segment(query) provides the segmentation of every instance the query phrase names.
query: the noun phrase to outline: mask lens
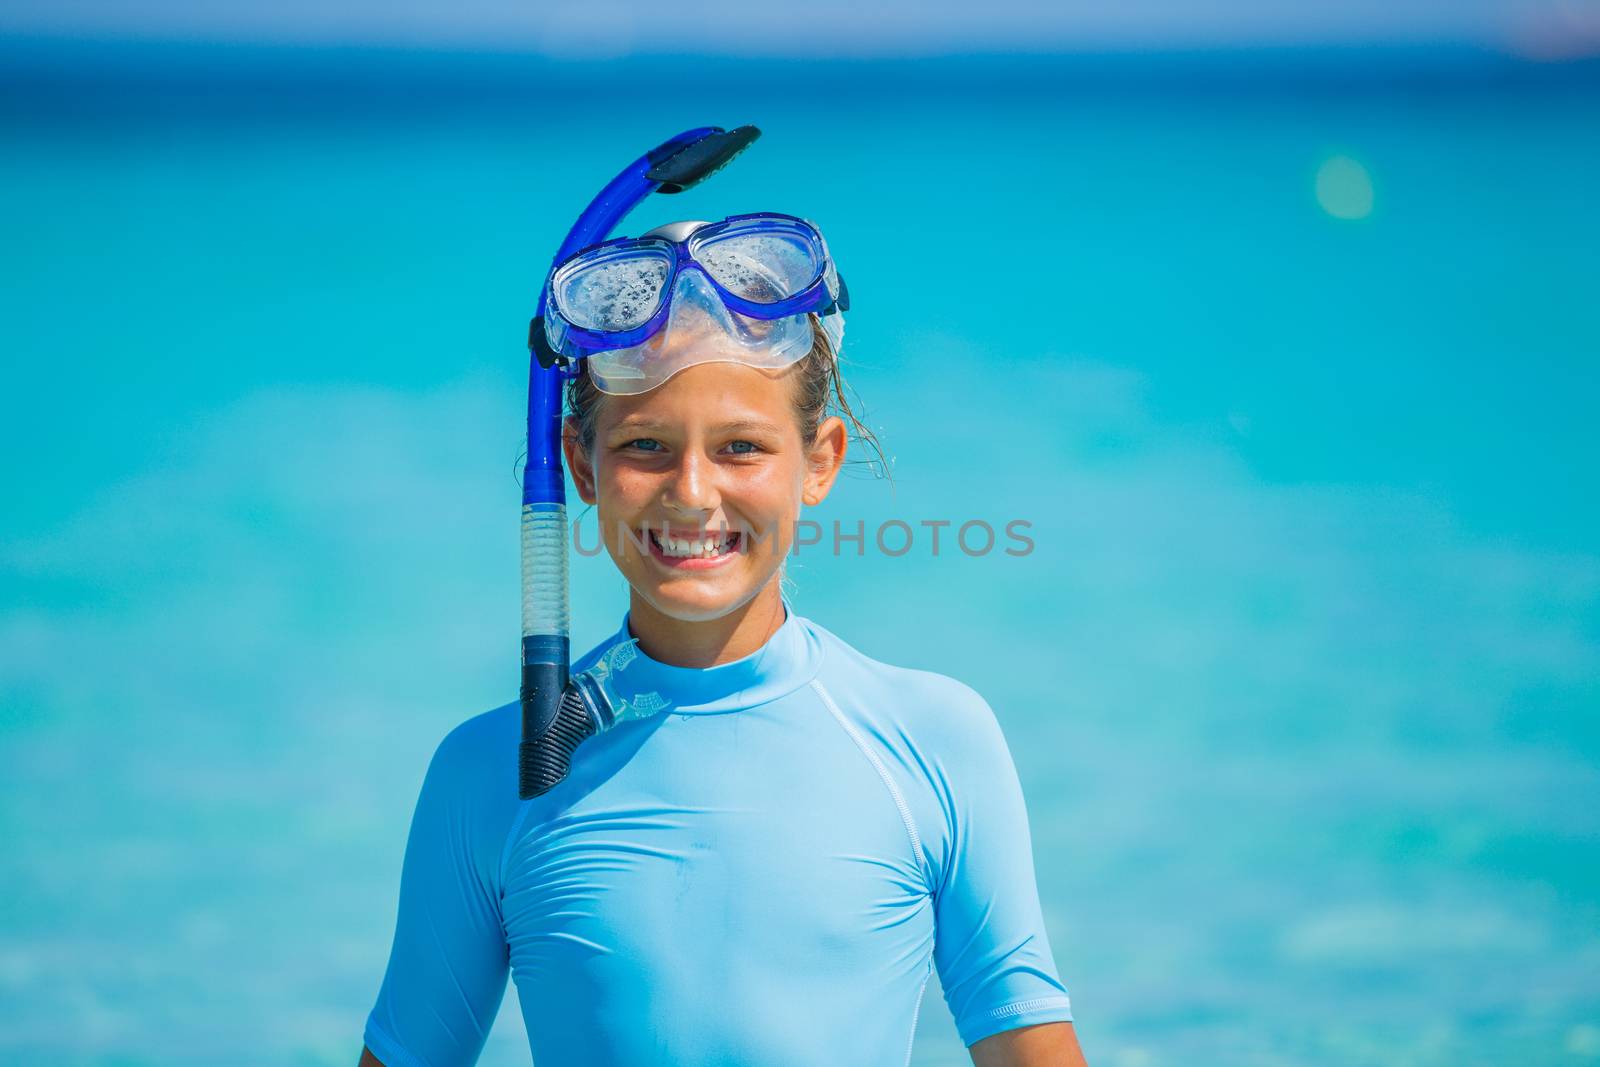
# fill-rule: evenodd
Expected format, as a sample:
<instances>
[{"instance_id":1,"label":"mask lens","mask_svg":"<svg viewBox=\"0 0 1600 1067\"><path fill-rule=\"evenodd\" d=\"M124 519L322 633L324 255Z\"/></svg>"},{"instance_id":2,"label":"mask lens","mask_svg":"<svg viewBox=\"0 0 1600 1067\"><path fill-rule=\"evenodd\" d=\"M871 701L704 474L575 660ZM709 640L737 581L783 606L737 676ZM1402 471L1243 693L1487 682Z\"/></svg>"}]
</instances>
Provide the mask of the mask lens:
<instances>
[{"instance_id":1,"label":"mask lens","mask_svg":"<svg viewBox=\"0 0 1600 1067\"><path fill-rule=\"evenodd\" d=\"M597 331L623 331L637 328L647 322L660 307L666 281L671 271L671 257L661 249L632 248L620 251L601 250L592 257L583 257L562 268L553 280L552 295L556 308L569 323L582 329Z\"/></svg>"},{"instance_id":2,"label":"mask lens","mask_svg":"<svg viewBox=\"0 0 1600 1067\"><path fill-rule=\"evenodd\" d=\"M691 251L696 261L728 292L754 303L775 303L796 295L815 282L824 267L824 255L818 240L809 228L795 223L751 221L737 224L692 244Z\"/></svg>"}]
</instances>

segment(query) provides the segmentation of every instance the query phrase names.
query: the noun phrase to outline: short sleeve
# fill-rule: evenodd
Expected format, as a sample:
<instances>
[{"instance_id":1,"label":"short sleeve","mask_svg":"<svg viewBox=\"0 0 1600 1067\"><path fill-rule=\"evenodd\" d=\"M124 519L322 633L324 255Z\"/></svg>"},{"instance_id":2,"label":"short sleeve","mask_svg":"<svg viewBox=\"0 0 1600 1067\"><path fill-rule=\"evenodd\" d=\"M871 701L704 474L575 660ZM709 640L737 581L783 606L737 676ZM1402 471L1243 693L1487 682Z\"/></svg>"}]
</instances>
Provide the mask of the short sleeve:
<instances>
[{"instance_id":1,"label":"short sleeve","mask_svg":"<svg viewBox=\"0 0 1600 1067\"><path fill-rule=\"evenodd\" d=\"M402 869L396 930L388 965L376 1003L367 1020L363 1038L368 1048L388 1067L451 1067L476 1063L503 998L508 977L508 953L500 918L494 812L486 805L483 760L492 754L479 739L484 731L475 720L458 726L437 748L427 770L412 819Z\"/></svg>"},{"instance_id":2,"label":"short sleeve","mask_svg":"<svg viewBox=\"0 0 1600 1067\"><path fill-rule=\"evenodd\" d=\"M1008 748L990 706L973 690L961 685L935 769L946 826L935 860L935 961L948 1005L963 1042L969 1046L991 1034L1028 1025L1072 1019L1068 994L1056 971L1038 897L1027 816L1020 783Z\"/></svg>"}]
</instances>

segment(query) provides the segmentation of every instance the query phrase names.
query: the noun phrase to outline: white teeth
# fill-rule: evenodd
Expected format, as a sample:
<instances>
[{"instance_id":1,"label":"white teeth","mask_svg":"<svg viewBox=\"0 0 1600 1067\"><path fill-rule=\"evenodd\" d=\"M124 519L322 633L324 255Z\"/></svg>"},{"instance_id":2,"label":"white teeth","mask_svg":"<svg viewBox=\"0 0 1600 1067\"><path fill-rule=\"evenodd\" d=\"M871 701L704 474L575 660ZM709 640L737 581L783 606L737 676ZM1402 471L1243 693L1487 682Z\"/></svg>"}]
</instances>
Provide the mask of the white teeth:
<instances>
[{"instance_id":1,"label":"white teeth","mask_svg":"<svg viewBox=\"0 0 1600 1067\"><path fill-rule=\"evenodd\" d=\"M732 544L733 534L723 539L709 538L698 540L652 535L664 555L682 558L712 558L724 554Z\"/></svg>"}]
</instances>

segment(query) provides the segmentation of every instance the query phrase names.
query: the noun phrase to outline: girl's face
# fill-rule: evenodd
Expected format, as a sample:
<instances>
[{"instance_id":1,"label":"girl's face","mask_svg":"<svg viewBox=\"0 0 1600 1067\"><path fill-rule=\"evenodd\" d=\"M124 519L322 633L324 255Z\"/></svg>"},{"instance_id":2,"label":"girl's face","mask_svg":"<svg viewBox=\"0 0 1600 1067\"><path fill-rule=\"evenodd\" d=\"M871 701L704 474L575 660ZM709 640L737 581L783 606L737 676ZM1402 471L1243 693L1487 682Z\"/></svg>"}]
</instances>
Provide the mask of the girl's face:
<instances>
[{"instance_id":1,"label":"girl's face","mask_svg":"<svg viewBox=\"0 0 1600 1067\"><path fill-rule=\"evenodd\" d=\"M746 604L773 581L793 541L801 504L816 505L826 498L844 457L848 432L837 416L824 420L809 448L802 440L792 398L797 365L778 375L735 363L704 363L687 368L645 394L604 397L598 414L592 453L585 453L576 436L576 422L569 417L564 452L582 501L597 506L602 536L612 558L635 592L663 614L686 622L716 619Z\"/></svg>"}]
</instances>

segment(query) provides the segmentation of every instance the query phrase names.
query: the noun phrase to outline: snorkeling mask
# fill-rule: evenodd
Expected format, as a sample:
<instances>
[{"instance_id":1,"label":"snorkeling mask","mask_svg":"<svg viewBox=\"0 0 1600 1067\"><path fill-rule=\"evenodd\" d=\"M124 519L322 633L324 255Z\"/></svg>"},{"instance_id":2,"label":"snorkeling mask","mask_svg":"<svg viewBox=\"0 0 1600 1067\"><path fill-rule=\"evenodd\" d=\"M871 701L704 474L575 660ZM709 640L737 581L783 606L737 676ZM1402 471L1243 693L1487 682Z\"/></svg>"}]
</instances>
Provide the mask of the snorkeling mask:
<instances>
[{"instance_id":1,"label":"snorkeling mask","mask_svg":"<svg viewBox=\"0 0 1600 1067\"><path fill-rule=\"evenodd\" d=\"M818 229L806 219L774 213L735 215L717 222L674 222L635 238L606 239L630 211L653 192L674 194L692 187L731 161L761 134L753 125L729 130L703 126L677 135L628 165L591 202L568 233L547 276L529 332L528 458L523 476L522 545L521 737L518 760L519 797L529 799L544 794L568 776L572 754L583 741L623 720L649 715L651 710L613 698L601 673L570 674L568 538L561 446L563 380L578 375L582 360L601 391L624 395L644 393L689 366L725 360L772 371L802 359L812 346L811 315L815 313L837 356L849 297Z\"/></svg>"},{"instance_id":2,"label":"snorkeling mask","mask_svg":"<svg viewBox=\"0 0 1600 1067\"><path fill-rule=\"evenodd\" d=\"M810 220L774 212L732 215L718 222L686 221L667 224L636 238L617 238L589 247L556 264L547 283L545 314L533 324L529 340L544 366L587 359L589 375L600 391L623 396L647 392L687 367L707 362L733 362L778 371L802 359L814 345L808 312L816 312L835 354L841 345L848 294L819 229Z\"/></svg>"}]
</instances>

